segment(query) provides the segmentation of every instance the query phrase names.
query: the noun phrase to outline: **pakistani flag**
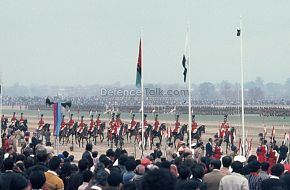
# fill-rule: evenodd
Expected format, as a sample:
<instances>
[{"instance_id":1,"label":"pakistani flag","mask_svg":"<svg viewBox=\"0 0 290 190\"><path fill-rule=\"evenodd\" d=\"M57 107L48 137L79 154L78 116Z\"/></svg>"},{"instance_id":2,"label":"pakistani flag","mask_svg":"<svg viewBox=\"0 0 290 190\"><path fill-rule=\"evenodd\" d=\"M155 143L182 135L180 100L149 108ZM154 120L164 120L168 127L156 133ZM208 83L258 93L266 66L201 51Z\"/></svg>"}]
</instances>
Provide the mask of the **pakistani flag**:
<instances>
[{"instance_id":1,"label":"pakistani flag","mask_svg":"<svg viewBox=\"0 0 290 190\"><path fill-rule=\"evenodd\" d=\"M241 29L239 28L237 28L237 36L240 36L241 34Z\"/></svg>"},{"instance_id":2,"label":"pakistani flag","mask_svg":"<svg viewBox=\"0 0 290 190\"><path fill-rule=\"evenodd\" d=\"M184 70L183 73L184 82L186 82L187 70L186 66L187 64L187 60L185 55L183 55L182 61L182 65Z\"/></svg>"},{"instance_id":3,"label":"pakistani flag","mask_svg":"<svg viewBox=\"0 0 290 190\"><path fill-rule=\"evenodd\" d=\"M137 68L136 79L136 87L140 88L141 86L141 80L142 72L141 67L142 69L141 65L142 67L142 54L141 41L141 37L140 39L139 48L139 52L137 64Z\"/></svg>"}]
</instances>

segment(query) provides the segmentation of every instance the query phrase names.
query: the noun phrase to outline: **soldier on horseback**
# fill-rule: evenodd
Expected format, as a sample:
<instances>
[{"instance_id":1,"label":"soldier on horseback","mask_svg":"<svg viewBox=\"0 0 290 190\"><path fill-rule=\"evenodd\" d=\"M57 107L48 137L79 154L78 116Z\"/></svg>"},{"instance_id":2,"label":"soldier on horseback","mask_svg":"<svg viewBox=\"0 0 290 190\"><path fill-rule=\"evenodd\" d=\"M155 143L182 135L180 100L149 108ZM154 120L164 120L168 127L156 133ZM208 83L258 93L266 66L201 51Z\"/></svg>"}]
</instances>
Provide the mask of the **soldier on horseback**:
<instances>
[{"instance_id":1,"label":"soldier on horseback","mask_svg":"<svg viewBox=\"0 0 290 190\"><path fill-rule=\"evenodd\" d=\"M196 121L195 120L195 115L192 115L192 128L191 133L196 133L197 132L197 128L198 126Z\"/></svg>"},{"instance_id":2,"label":"soldier on horseback","mask_svg":"<svg viewBox=\"0 0 290 190\"><path fill-rule=\"evenodd\" d=\"M66 125L66 123L64 119L65 115L63 115L62 118L61 126L60 131L61 132L65 129Z\"/></svg>"},{"instance_id":3,"label":"soldier on horseback","mask_svg":"<svg viewBox=\"0 0 290 190\"><path fill-rule=\"evenodd\" d=\"M78 123L78 127L77 131L78 133L82 133L85 127L85 124L83 120L84 116L81 116L81 120L79 124Z\"/></svg>"},{"instance_id":4,"label":"soldier on horseback","mask_svg":"<svg viewBox=\"0 0 290 190\"><path fill-rule=\"evenodd\" d=\"M115 124L116 122L115 127L113 131L114 134L119 134L119 131L121 127L122 123L121 119L120 118L120 113L116 115L116 120Z\"/></svg>"},{"instance_id":5,"label":"soldier on horseback","mask_svg":"<svg viewBox=\"0 0 290 190\"><path fill-rule=\"evenodd\" d=\"M172 136L177 136L178 132L179 134L180 128L179 115L176 115L176 116L175 129L174 127L172 134L174 135Z\"/></svg>"},{"instance_id":6,"label":"soldier on horseback","mask_svg":"<svg viewBox=\"0 0 290 190\"><path fill-rule=\"evenodd\" d=\"M71 113L70 118L68 122L68 124L70 131L73 127L75 122L74 121L72 118L73 114L72 115Z\"/></svg>"},{"instance_id":7,"label":"soldier on horseback","mask_svg":"<svg viewBox=\"0 0 290 190\"><path fill-rule=\"evenodd\" d=\"M136 130L135 129L137 122L133 119L135 119L135 114L133 114L132 117L130 124L129 132L130 131Z\"/></svg>"},{"instance_id":8,"label":"soldier on horseback","mask_svg":"<svg viewBox=\"0 0 290 190\"><path fill-rule=\"evenodd\" d=\"M19 120L19 124L20 126L25 124L24 123L23 113L22 112Z\"/></svg>"},{"instance_id":9,"label":"soldier on horseback","mask_svg":"<svg viewBox=\"0 0 290 190\"><path fill-rule=\"evenodd\" d=\"M156 136L159 130L160 125L158 119L158 114L155 115L155 120L153 126L154 124L153 132L152 130L153 136Z\"/></svg>"},{"instance_id":10,"label":"soldier on horseback","mask_svg":"<svg viewBox=\"0 0 290 190\"><path fill-rule=\"evenodd\" d=\"M16 112L13 112L13 115L11 119L11 124L9 125L14 125L17 120L15 114L16 116Z\"/></svg>"},{"instance_id":11,"label":"soldier on horseback","mask_svg":"<svg viewBox=\"0 0 290 190\"><path fill-rule=\"evenodd\" d=\"M95 127L95 123L93 119L93 115L91 115L91 117L89 127L89 131L88 129L89 133L93 133Z\"/></svg>"},{"instance_id":12,"label":"soldier on horseback","mask_svg":"<svg viewBox=\"0 0 290 190\"><path fill-rule=\"evenodd\" d=\"M44 125L43 116L43 114L41 114L41 117L38 123L38 129L39 131L43 129Z\"/></svg>"},{"instance_id":13,"label":"soldier on horseback","mask_svg":"<svg viewBox=\"0 0 290 190\"><path fill-rule=\"evenodd\" d=\"M228 134L230 126L227 120L227 116L229 115L225 115L224 118L224 120L220 127L220 138L224 138L225 134Z\"/></svg>"},{"instance_id":14,"label":"soldier on horseback","mask_svg":"<svg viewBox=\"0 0 290 190\"><path fill-rule=\"evenodd\" d=\"M100 118L100 114L98 114L95 124L98 130L100 129L101 122Z\"/></svg>"}]
</instances>

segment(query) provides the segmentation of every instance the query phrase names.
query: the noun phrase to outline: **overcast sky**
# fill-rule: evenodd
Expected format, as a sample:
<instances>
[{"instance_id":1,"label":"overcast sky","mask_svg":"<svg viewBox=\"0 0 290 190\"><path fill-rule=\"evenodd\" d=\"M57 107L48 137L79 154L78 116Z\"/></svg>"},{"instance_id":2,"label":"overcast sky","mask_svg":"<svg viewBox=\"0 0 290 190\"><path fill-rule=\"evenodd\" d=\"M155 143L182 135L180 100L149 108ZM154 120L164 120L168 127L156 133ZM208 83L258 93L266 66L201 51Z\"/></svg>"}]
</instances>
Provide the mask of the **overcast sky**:
<instances>
[{"instance_id":1,"label":"overcast sky","mask_svg":"<svg viewBox=\"0 0 290 190\"><path fill-rule=\"evenodd\" d=\"M198 83L206 81L219 82L223 80L240 82L240 45L239 40L236 36L236 28L239 24L240 15L243 16L244 60L245 81L255 80L256 76L260 76L266 81L279 82L284 83L290 76L290 0L275 1L271 0L185 0L50 0L0 0L0 70L3 74L3 82L9 86L17 82L24 85L37 84L59 84L63 85L86 84L111 84L119 81L123 84L134 84L136 75L136 64L138 53L138 46L141 28L143 28L144 50L144 83L182 83L182 71L181 61L184 48L187 23L189 20L190 25L192 78L192 83Z\"/></svg>"}]
</instances>

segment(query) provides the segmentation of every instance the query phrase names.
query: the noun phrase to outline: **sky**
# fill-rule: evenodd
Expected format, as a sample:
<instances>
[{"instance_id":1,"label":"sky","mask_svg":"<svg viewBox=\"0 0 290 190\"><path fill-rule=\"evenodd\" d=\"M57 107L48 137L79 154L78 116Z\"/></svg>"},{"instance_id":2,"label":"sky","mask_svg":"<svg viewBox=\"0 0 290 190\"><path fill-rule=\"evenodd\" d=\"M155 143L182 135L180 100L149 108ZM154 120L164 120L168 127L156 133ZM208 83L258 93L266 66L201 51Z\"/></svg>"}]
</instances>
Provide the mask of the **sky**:
<instances>
[{"instance_id":1,"label":"sky","mask_svg":"<svg viewBox=\"0 0 290 190\"><path fill-rule=\"evenodd\" d=\"M230 81L240 82L240 40L236 35L236 30L242 14L242 21L244 76L245 81L255 80L258 75L266 82L273 82L284 83L290 76L290 27L289 0L274 1L270 0L244 0L240 1L232 0L88 0L0 0L0 71L2 75L4 85L10 86L16 83L27 85L37 84L52 85L72 85L111 84L118 82L122 84L135 84L139 40L142 30L143 47L144 83L174 84L183 82L181 59L184 50L187 26L190 25L190 51L191 79L192 83Z\"/></svg>"}]
</instances>

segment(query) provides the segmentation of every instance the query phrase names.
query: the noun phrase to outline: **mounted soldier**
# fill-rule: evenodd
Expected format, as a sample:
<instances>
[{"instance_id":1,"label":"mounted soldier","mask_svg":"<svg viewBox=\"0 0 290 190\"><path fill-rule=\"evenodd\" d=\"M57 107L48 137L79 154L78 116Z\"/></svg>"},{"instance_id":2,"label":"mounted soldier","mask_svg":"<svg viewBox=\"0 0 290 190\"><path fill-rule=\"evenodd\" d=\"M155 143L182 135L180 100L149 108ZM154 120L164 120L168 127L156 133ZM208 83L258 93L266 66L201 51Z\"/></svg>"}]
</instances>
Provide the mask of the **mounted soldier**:
<instances>
[{"instance_id":1,"label":"mounted soldier","mask_svg":"<svg viewBox=\"0 0 290 190\"><path fill-rule=\"evenodd\" d=\"M174 136L175 136L179 133L180 129L179 115L176 115L176 117L175 128L174 128L172 133L173 135Z\"/></svg>"},{"instance_id":2,"label":"mounted soldier","mask_svg":"<svg viewBox=\"0 0 290 190\"><path fill-rule=\"evenodd\" d=\"M22 112L19 120L19 125L21 125L19 126L24 125L24 120L26 119L23 118L23 114Z\"/></svg>"},{"instance_id":3,"label":"mounted soldier","mask_svg":"<svg viewBox=\"0 0 290 190\"><path fill-rule=\"evenodd\" d=\"M156 136L159 130L160 124L158 120L158 114L155 115L155 120L153 126L154 126L153 131L153 136Z\"/></svg>"},{"instance_id":4,"label":"mounted soldier","mask_svg":"<svg viewBox=\"0 0 290 190\"><path fill-rule=\"evenodd\" d=\"M198 128L197 122L195 120L195 115L192 115L192 128L191 133L196 133Z\"/></svg>"},{"instance_id":5,"label":"mounted soldier","mask_svg":"<svg viewBox=\"0 0 290 190\"><path fill-rule=\"evenodd\" d=\"M11 124L9 125L14 125L17 120L15 114L16 116L16 112L13 112L13 115L11 119Z\"/></svg>"},{"instance_id":6,"label":"mounted soldier","mask_svg":"<svg viewBox=\"0 0 290 190\"><path fill-rule=\"evenodd\" d=\"M227 134L229 131L230 126L227 120L227 116L229 115L225 115L224 118L224 120L220 127L220 138L224 138L225 134Z\"/></svg>"},{"instance_id":7,"label":"mounted soldier","mask_svg":"<svg viewBox=\"0 0 290 190\"><path fill-rule=\"evenodd\" d=\"M89 131L88 129L89 133L92 133L93 132L95 127L95 123L93 117L93 115L91 115L91 117L89 127Z\"/></svg>"},{"instance_id":8,"label":"mounted soldier","mask_svg":"<svg viewBox=\"0 0 290 190\"><path fill-rule=\"evenodd\" d=\"M131 131L135 130L137 122L135 120L135 114L133 114L132 117L130 124L129 132L130 131Z\"/></svg>"},{"instance_id":9,"label":"mounted soldier","mask_svg":"<svg viewBox=\"0 0 290 190\"><path fill-rule=\"evenodd\" d=\"M98 114L97 117L95 124L98 130L100 129L101 122L100 118L100 114Z\"/></svg>"},{"instance_id":10,"label":"mounted soldier","mask_svg":"<svg viewBox=\"0 0 290 190\"><path fill-rule=\"evenodd\" d=\"M43 114L41 114L41 117L38 123L38 129L39 131L43 129L44 125Z\"/></svg>"},{"instance_id":11,"label":"mounted soldier","mask_svg":"<svg viewBox=\"0 0 290 190\"><path fill-rule=\"evenodd\" d=\"M68 122L68 124L70 131L73 127L75 122L74 121L72 118L73 117L73 113L72 115L71 113L70 118Z\"/></svg>"},{"instance_id":12,"label":"mounted soldier","mask_svg":"<svg viewBox=\"0 0 290 190\"><path fill-rule=\"evenodd\" d=\"M77 131L78 133L82 133L85 127L85 124L83 120L84 116L81 116L81 121L79 122Z\"/></svg>"},{"instance_id":13,"label":"mounted soldier","mask_svg":"<svg viewBox=\"0 0 290 190\"><path fill-rule=\"evenodd\" d=\"M65 117L65 115L62 115L62 118L60 132L61 132L65 129L66 125L66 123L64 119Z\"/></svg>"}]
</instances>

